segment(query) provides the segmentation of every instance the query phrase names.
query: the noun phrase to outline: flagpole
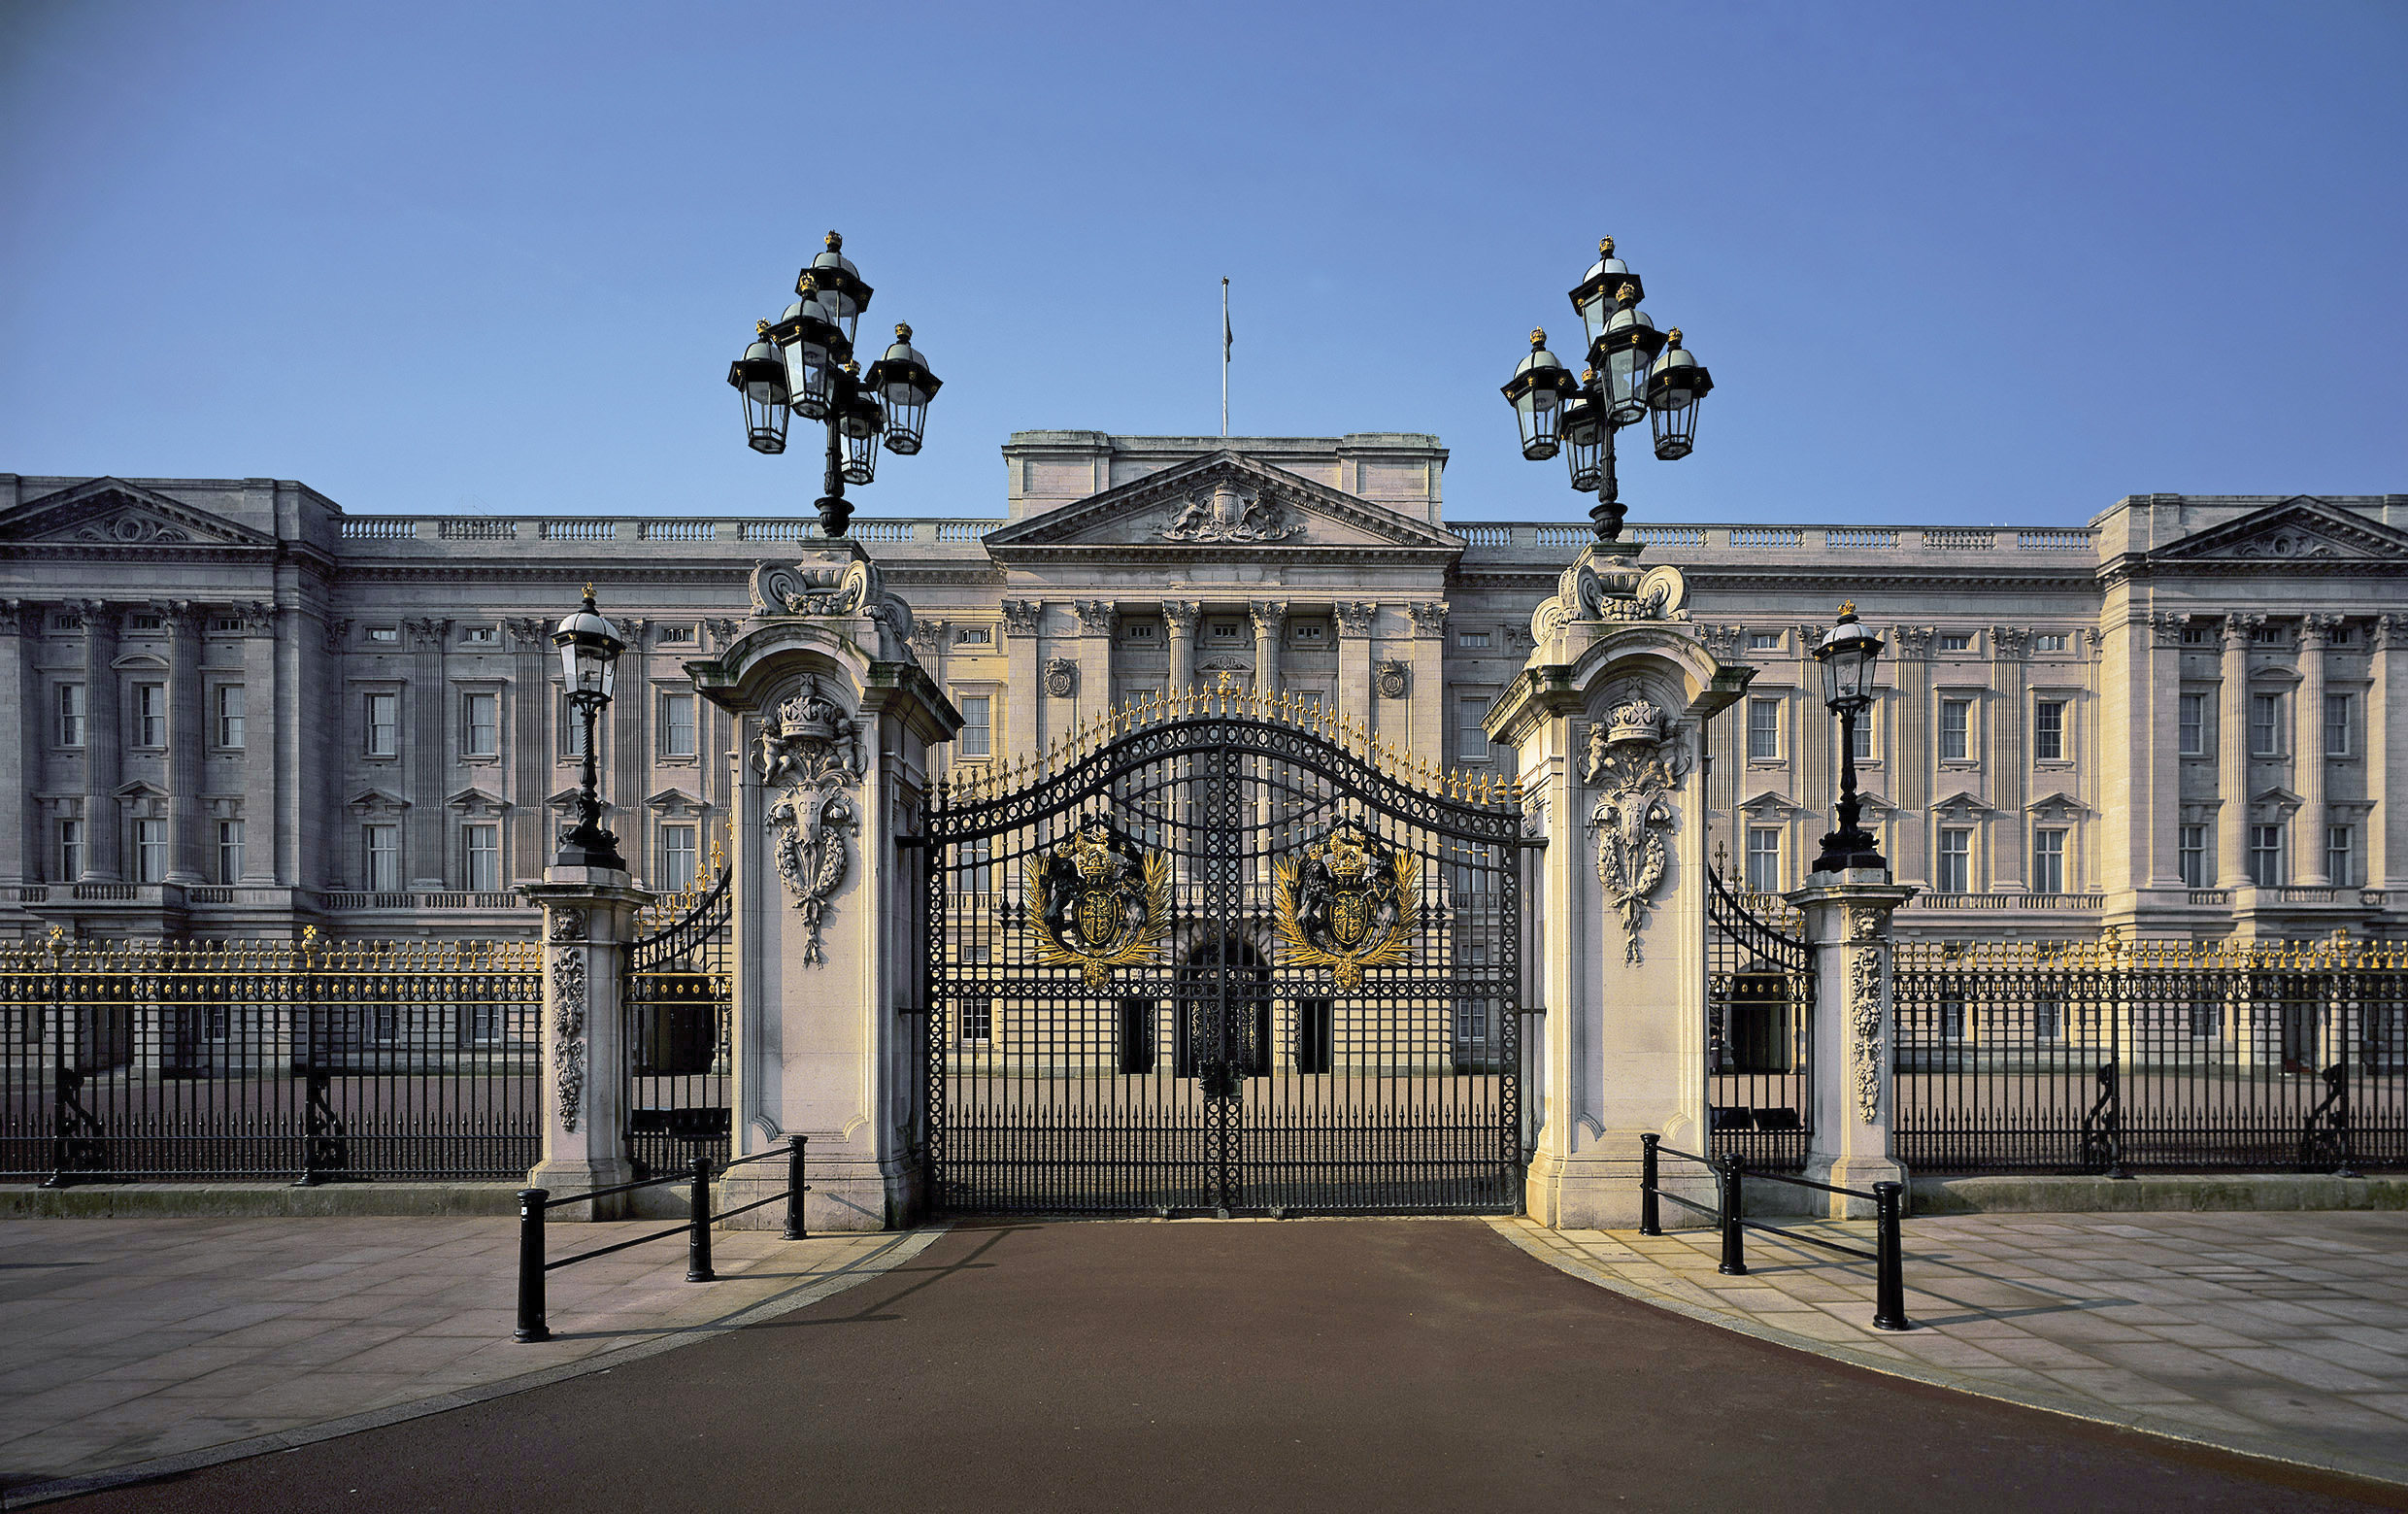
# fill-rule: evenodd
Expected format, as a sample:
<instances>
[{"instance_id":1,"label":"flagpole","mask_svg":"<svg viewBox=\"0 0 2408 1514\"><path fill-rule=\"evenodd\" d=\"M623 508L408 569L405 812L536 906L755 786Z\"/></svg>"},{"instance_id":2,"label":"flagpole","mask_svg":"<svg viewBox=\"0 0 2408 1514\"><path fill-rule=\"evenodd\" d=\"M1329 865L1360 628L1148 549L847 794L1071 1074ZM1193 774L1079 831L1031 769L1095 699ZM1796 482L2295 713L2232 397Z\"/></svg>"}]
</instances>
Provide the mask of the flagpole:
<instances>
[{"instance_id":1,"label":"flagpole","mask_svg":"<svg viewBox=\"0 0 2408 1514\"><path fill-rule=\"evenodd\" d=\"M1229 279L1224 276L1221 281L1223 299L1223 316L1224 335L1223 371L1221 390L1221 436L1228 436L1228 372L1232 332L1229 324L1228 298Z\"/></svg>"}]
</instances>

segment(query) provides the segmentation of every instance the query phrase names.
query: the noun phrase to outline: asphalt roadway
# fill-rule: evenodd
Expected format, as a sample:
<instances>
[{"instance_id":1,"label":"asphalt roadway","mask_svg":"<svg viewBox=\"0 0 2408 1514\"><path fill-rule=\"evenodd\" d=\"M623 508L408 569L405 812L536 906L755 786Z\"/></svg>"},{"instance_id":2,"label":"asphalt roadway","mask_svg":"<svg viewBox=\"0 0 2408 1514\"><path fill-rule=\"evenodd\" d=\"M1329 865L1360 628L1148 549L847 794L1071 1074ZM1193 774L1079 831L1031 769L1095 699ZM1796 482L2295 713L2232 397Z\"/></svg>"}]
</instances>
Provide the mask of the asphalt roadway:
<instances>
[{"instance_id":1,"label":"asphalt roadway","mask_svg":"<svg viewBox=\"0 0 2408 1514\"><path fill-rule=\"evenodd\" d=\"M1665 1313L1544 1266L1476 1221L1059 1223L956 1228L905 1267L797 1312L628 1364L473 1406L56 1505L81 1510L1383 1510L1588 1508L2249 1510L2408 1507L2408 1490L2244 1459L1889 1378Z\"/></svg>"}]
</instances>

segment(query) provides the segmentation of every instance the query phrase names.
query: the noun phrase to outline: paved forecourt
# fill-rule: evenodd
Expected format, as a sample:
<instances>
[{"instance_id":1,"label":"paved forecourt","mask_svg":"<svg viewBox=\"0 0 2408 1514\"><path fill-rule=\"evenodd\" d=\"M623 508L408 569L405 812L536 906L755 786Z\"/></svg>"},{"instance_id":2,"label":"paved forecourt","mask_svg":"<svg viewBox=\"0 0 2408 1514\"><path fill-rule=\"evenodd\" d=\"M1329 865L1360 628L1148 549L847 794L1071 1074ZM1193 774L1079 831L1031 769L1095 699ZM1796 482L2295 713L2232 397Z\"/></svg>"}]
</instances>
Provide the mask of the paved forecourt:
<instances>
[{"instance_id":1,"label":"paved forecourt","mask_svg":"<svg viewBox=\"0 0 2408 1514\"><path fill-rule=\"evenodd\" d=\"M12 1506L58 1478L80 1479L163 1459L176 1465L293 1445L357 1425L416 1417L558 1374L592 1369L821 1296L910 1258L929 1234L854 1234L786 1243L773 1231L719 1230L714 1234L716 1284L686 1284L686 1248L675 1237L552 1273L549 1342L513 1342L518 1225L513 1220L403 1218L271 1219L0 1220L0 1486ZM653 1221L554 1227L553 1257L665 1228Z\"/></svg>"},{"instance_id":2,"label":"paved forecourt","mask_svg":"<svg viewBox=\"0 0 2408 1514\"><path fill-rule=\"evenodd\" d=\"M1908 1219L1902 1235L1910 1332L1874 1330L1872 1267L1750 1230L1746 1276L1721 1275L1719 1230L1685 1229L1651 1238L1630 1230L1553 1232L1520 1219L1496 1221L1501 1232L1539 1258L1617 1291L1774 1341L1921 1380L2115 1424L2408 1484L2408 1213L2296 1212L2192 1214L2014 1214ZM1780 1222L1826 1237L1870 1250L1870 1223Z\"/></svg>"},{"instance_id":3,"label":"paved forecourt","mask_svg":"<svg viewBox=\"0 0 2408 1514\"><path fill-rule=\"evenodd\" d=\"M618 1367L384 1429L91 1496L89 1510L499 1510L548 1506L580 1488L626 1508L1146 1510L1770 1507L1977 1511L2057 1506L2253 1511L2408 1505L2402 1490L2164 1440L1884 1375L1709 1326L1541 1265L1479 1220L1072 1222L955 1227L913 1260L811 1306Z\"/></svg>"}]
</instances>

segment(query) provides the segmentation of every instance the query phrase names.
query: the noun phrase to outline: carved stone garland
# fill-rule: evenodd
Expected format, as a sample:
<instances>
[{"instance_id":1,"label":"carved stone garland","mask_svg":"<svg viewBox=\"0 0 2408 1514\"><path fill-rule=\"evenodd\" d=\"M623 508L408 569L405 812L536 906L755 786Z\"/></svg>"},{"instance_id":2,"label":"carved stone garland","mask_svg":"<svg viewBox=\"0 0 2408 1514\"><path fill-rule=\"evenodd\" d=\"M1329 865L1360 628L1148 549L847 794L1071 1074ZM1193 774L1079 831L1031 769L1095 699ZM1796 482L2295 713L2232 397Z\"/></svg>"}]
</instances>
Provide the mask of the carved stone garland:
<instances>
[{"instance_id":1,"label":"carved stone garland","mask_svg":"<svg viewBox=\"0 0 2408 1514\"><path fill-rule=\"evenodd\" d=\"M839 703L822 692L815 679L809 679L763 723L755 757L770 796L764 817L774 834L773 853L779 872L795 900L809 934L804 959L805 964L823 965L822 924L828 901L849 874L852 849L848 838L859 832L859 808L852 793L861 776L857 723Z\"/></svg>"},{"instance_id":2,"label":"carved stone garland","mask_svg":"<svg viewBox=\"0 0 2408 1514\"><path fill-rule=\"evenodd\" d=\"M581 943L556 948L552 964L554 1004L554 1037L557 1050L554 1072L557 1103L564 1129L574 1132L578 1127L586 1074L585 1018L587 986L585 953Z\"/></svg>"},{"instance_id":3,"label":"carved stone garland","mask_svg":"<svg viewBox=\"0 0 2408 1514\"><path fill-rule=\"evenodd\" d=\"M1851 1078L1859 1121L1875 1124L1881 1117L1881 1066L1884 1054L1881 1006L1884 949L1879 939L1880 913L1872 909L1855 908L1848 911L1847 929Z\"/></svg>"},{"instance_id":4,"label":"carved stone garland","mask_svg":"<svg viewBox=\"0 0 2408 1514\"><path fill-rule=\"evenodd\" d=\"M1668 794L1688 773L1690 758L1679 737L1666 737L1663 713L1635 689L1610 708L1606 721L1590 728L1585 779L1602 791L1588 820L1597 834L1596 868L1610 904L1620 913L1626 939L1625 963L1635 965L1643 960L1640 932L1646 909L1666 869L1668 851L1663 835L1677 821Z\"/></svg>"}]
</instances>

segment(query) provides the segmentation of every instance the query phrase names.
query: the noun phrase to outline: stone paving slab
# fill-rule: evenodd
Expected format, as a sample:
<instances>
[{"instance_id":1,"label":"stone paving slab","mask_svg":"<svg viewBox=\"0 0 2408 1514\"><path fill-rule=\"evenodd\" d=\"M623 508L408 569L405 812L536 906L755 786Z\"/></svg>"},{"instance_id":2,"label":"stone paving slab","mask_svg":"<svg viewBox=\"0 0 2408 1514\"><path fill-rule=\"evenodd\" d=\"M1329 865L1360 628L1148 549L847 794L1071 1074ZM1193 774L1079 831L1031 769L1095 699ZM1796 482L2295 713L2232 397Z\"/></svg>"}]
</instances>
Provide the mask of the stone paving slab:
<instances>
[{"instance_id":1,"label":"stone paving slab","mask_svg":"<svg viewBox=\"0 0 2408 1514\"><path fill-rule=\"evenodd\" d=\"M1522 1217L1491 1222L1509 1240L1565 1271L1684 1314L1863 1366L2068 1414L2392 1482L2408 1484L2408 1215L2375 1211L2261 1213L1956 1216L1908 1219L1903 1237L1909 1332L1874 1330L1872 1265L1751 1229L1746 1276L1720 1275L1720 1232L1551 1231ZM1805 1232L1870 1250L1871 1222L1782 1221Z\"/></svg>"},{"instance_id":2,"label":"stone paving slab","mask_svg":"<svg viewBox=\"0 0 2408 1514\"><path fill-rule=\"evenodd\" d=\"M804 1304L890 1268L921 1249L933 1233L831 1235L787 1243L771 1231L719 1229L712 1237L718 1283L686 1284L686 1247L676 1237L550 1273L548 1342L515 1343L517 1221L488 1218L0 1220L0 1485L9 1506L80 1488L39 1486L173 1457L205 1462L285 1445L493 1396L676 1344ZM553 1258L663 1228L658 1221L552 1226Z\"/></svg>"}]
</instances>

